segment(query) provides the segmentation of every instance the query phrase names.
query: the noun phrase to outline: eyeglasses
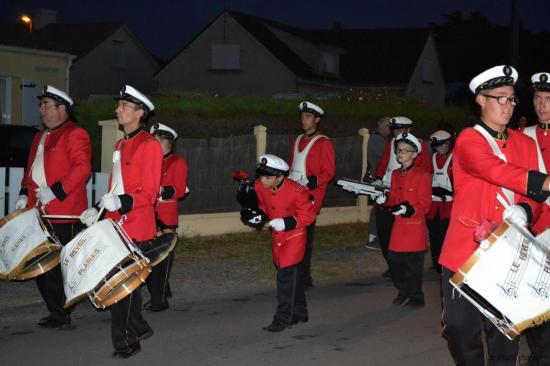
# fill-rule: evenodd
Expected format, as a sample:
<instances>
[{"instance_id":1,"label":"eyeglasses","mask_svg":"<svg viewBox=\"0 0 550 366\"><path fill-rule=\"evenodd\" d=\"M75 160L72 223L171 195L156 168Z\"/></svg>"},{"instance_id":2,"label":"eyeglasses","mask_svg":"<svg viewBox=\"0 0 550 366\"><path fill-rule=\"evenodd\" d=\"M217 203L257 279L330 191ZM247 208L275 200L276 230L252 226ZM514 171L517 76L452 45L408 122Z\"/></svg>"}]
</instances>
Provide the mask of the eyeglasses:
<instances>
[{"instance_id":1,"label":"eyeglasses","mask_svg":"<svg viewBox=\"0 0 550 366\"><path fill-rule=\"evenodd\" d=\"M519 102L519 99L515 96L510 97L502 96L495 96L487 94L482 94L484 97L496 99L497 103L500 105L505 105L509 102L512 106L516 106Z\"/></svg>"},{"instance_id":2,"label":"eyeglasses","mask_svg":"<svg viewBox=\"0 0 550 366\"><path fill-rule=\"evenodd\" d=\"M550 103L550 96L544 96L536 95L533 97L533 101L536 103L540 103L538 102L543 101L545 103Z\"/></svg>"},{"instance_id":3,"label":"eyeglasses","mask_svg":"<svg viewBox=\"0 0 550 366\"><path fill-rule=\"evenodd\" d=\"M401 149L397 149L396 152L396 154L414 153L417 152L413 150Z\"/></svg>"},{"instance_id":4,"label":"eyeglasses","mask_svg":"<svg viewBox=\"0 0 550 366\"><path fill-rule=\"evenodd\" d=\"M120 107L124 109L131 108L135 110L139 109L140 108L136 105L132 103L128 102L118 101L120 102L115 103L115 108L116 108Z\"/></svg>"}]
</instances>

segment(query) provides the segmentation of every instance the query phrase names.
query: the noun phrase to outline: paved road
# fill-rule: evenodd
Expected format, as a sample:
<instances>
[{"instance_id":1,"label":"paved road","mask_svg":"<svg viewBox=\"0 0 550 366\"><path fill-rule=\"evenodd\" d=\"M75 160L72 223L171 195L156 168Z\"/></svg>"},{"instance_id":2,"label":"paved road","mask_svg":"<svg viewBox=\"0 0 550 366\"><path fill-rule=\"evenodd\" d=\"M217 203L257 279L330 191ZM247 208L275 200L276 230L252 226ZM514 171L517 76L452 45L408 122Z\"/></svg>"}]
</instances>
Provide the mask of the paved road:
<instances>
[{"instance_id":1,"label":"paved road","mask_svg":"<svg viewBox=\"0 0 550 366\"><path fill-rule=\"evenodd\" d=\"M419 309L392 306L391 302L396 292L390 282L381 278L373 278L362 281L315 288L307 294L311 321L280 333L268 333L261 329L270 322L275 303L274 288L261 292L189 302L184 297L172 299L171 308L165 312L145 315L155 331L155 335L142 343L142 352L129 360L111 360L110 312L97 312L87 303L80 304L73 316L77 329L69 331L39 329L34 323L45 313L42 305L34 305L16 309L0 311L0 355L3 365L105 365L130 363L134 365L254 365L286 365L451 365L452 361L440 333L439 278L432 272L427 272L425 283L426 307Z\"/></svg>"}]
</instances>

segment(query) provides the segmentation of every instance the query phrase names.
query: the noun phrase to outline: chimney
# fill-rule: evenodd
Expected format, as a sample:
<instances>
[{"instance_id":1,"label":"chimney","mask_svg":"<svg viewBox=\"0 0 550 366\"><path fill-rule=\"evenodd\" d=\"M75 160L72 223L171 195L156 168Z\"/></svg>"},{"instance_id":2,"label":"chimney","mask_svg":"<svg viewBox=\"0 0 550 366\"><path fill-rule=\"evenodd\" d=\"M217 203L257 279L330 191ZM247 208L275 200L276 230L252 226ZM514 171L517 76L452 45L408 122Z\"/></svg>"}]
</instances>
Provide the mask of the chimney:
<instances>
[{"instance_id":1,"label":"chimney","mask_svg":"<svg viewBox=\"0 0 550 366\"><path fill-rule=\"evenodd\" d=\"M35 9L33 13L33 29L37 30L41 29L49 24L55 24L57 21L57 11L49 9Z\"/></svg>"}]
</instances>

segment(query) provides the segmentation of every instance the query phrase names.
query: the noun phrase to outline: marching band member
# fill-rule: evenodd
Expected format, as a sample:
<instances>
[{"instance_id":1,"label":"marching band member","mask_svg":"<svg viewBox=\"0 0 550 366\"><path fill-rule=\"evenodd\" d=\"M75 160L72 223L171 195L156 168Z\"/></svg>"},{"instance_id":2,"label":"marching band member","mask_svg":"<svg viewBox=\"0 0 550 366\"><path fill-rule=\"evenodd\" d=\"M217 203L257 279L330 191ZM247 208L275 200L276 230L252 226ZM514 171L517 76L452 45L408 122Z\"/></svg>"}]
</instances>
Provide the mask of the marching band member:
<instances>
[{"instance_id":1,"label":"marching band member","mask_svg":"<svg viewBox=\"0 0 550 366\"><path fill-rule=\"evenodd\" d=\"M430 175L424 170L420 169L413 163L422 150L422 146L419 140L412 134L405 132L395 138L395 152L400 167L392 172L392 183L388 199L384 206L395 218L391 231L388 255L388 261L391 277L398 291L398 295L393 301L394 305L408 305L418 307L424 307L424 295L422 289L424 254L427 249L427 230L425 218L431 203L431 192ZM381 205L383 195L377 201Z\"/></svg>"},{"instance_id":2,"label":"marching band member","mask_svg":"<svg viewBox=\"0 0 550 366\"><path fill-rule=\"evenodd\" d=\"M457 365L485 365L481 335L483 328L487 339L488 364L515 365L518 351L518 340L510 341L465 298L453 290L449 280L474 252L478 245L474 240L474 231L485 219L500 223L504 219L512 220L521 225L525 225L538 216L541 206L531 199L541 201L546 198L550 183L548 176L537 171L538 163L535 143L522 133L507 128L517 102L514 89L518 73L512 66L495 66L474 77L469 86L481 111L481 121L473 128L467 128L458 137L453 152L454 199L449 226L442 249L439 262L442 266L443 335L447 340L450 351ZM508 207L504 209L502 201L507 201Z\"/></svg>"},{"instance_id":3,"label":"marching band member","mask_svg":"<svg viewBox=\"0 0 550 366\"><path fill-rule=\"evenodd\" d=\"M108 211L106 217L118 221L122 221L122 227L136 244L153 239L156 234L155 209L154 207L160 187L162 160L162 150L159 143L145 128L149 116L155 108L152 102L144 95L133 87L125 85L117 98L116 111L117 119L125 134L123 138L116 142L113 155L113 169L110 182L111 193L107 193L101 199L98 205ZM120 301L110 307L112 342L114 347L113 358L129 358L141 350L140 341L152 337L153 331L141 315L141 288L138 288ZM81 220L89 225L97 216L97 209L91 208L82 213Z\"/></svg>"},{"instance_id":4,"label":"marching band member","mask_svg":"<svg viewBox=\"0 0 550 366\"><path fill-rule=\"evenodd\" d=\"M442 244L448 227L453 198L452 177L452 135L448 132L444 130L439 130L430 135L431 145L435 151L432 156L433 173L432 182L432 203L427 216L427 221L429 232L432 265L437 272L441 273L441 267L438 262Z\"/></svg>"},{"instance_id":5,"label":"marching band member","mask_svg":"<svg viewBox=\"0 0 550 366\"><path fill-rule=\"evenodd\" d=\"M409 133L414 122L407 117L399 116L390 119L390 127L393 137L387 140L385 146L383 154L376 168L376 177L382 180L385 186L391 187L392 172L399 167L395 152L395 137L405 132ZM376 205L372 208L375 210L377 233L384 260L388 261L387 257L391 230L395 216L385 209ZM420 141L422 147L421 151L415 161L416 169L423 170L427 172L431 172L431 166L428 153L424 143ZM384 273L384 277L390 277L389 270Z\"/></svg>"},{"instance_id":6,"label":"marching band member","mask_svg":"<svg viewBox=\"0 0 550 366\"><path fill-rule=\"evenodd\" d=\"M178 200L183 198L186 195L188 170L187 161L182 157L175 153L175 142L178 136L175 130L161 123L156 123L151 127L150 132L159 142L162 149L163 155L160 191L157 200L155 207L157 229L160 235L165 230L170 230L175 232L178 226ZM169 276L174 257L174 251L172 251L167 258L155 266L147 280L147 286L151 295L150 303L145 305L145 309L150 311L157 312L166 310L169 306L167 299L169 288Z\"/></svg>"},{"instance_id":7,"label":"marching band member","mask_svg":"<svg viewBox=\"0 0 550 366\"><path fill-rule=\"evenodd\" d=\"M272 232L272 247L273 261L277 271L277 294L278 304L271 324L263 328L270 332L279 332L297 323L309 321L303 281L300 268L303 264L306 244L307 227L315 221L316 215L316 208L308 190L293 180L286 178L289 168L285 161L274 155L266 154L260 157L256 172L257 178L254 189L257 195L260 210L264 212L270 220L268 224Z\"/></svg>"},{"instance_id":8,"label":"marching band member","mask_svg":"<svg viewBox=\"0 0 550 366\"><path fill-rule=\"evenodd\" d=\"M524 128L523 132L534 140L538 149L538 156L539 170L543 173L547 173L550 167L550 73L544 72L533 74L531 80L534 92L533 99L533 106L539 121L537 125ZM541 365L550 364L550 323L545 323L536 327L527 329L525 333L526 337L531 353L529 360L529 365ZM550 227L550 201L546 200L540 217L533 226L533 231L538 234Z\"/></svg>"},{"instance_id":9,"label":"marching band member","mask_svg":"<svg viewBox=\"0 0 550 366\"><path fill-rule=\"evenodd\" d=\"M16 209L33 206L38 203L42 205L46 213L52 215L77 215L88 207L86 188L86 182L91 172L91 143L88 133L74 122L72 111L73 100L63 91L49 85L44 87L42 94L38 96L40 118L45 128L34 136L28 159L27 167L22 180L20 195L15 205ZM61 269L59 265L36 278L36 283L50 313L47 317L41 319L38 324L40 327L70 329L71 318L69 311L64 309L65 297ZM83 227L80 222L72 220L51 220L54 233L62 245L67 244Z\"/></svg>"},{"instance_id":10,"label":"marching band member","mask_svg":"<svg viewBox=\"0 0 550 366\"><path fill-rule=\"evenodd\" d=\"M335 156L333 144L328 137L322 134L319 130L319 126L321 119L324 115L323 109L316 105L310 102L304 101L299 106L301 121L301 126L304 133L300 135L293 141L289 161L290 171L289 178L308 188L314 198L317 215L323 204L328 184L333 179L335 172ZM315 220L307 229L307 236L306 249L304 259L304 265L302 265L304 285L306 289L313 287L313 280L311 274L311 263Z\"/></svg>"}]
</instances>

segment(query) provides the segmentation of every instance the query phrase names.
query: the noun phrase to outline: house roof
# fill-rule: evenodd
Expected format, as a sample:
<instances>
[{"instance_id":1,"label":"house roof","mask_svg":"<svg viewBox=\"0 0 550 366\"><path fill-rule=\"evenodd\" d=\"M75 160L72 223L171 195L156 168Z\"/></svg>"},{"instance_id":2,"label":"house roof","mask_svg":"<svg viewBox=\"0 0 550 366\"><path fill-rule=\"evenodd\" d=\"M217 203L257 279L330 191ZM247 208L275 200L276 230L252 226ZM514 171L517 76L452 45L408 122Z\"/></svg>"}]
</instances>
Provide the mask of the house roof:
<instances>
[{"instance_id":1,"label":"house roof","mask_svg":"<svg viewBox=\"0 0 550 366\"><path fill-rule=\"evenodd\" d=\"M96 23L62 23L50 24L39 30L29 33L27 28L19 24L4 24L0 25L0 44L12 46L43 50L66 52L77 56L77 59L85 55L96 47L103 41L116 31L125 26L124 22L98 22Z\"/></svg>"}]
</instances>

